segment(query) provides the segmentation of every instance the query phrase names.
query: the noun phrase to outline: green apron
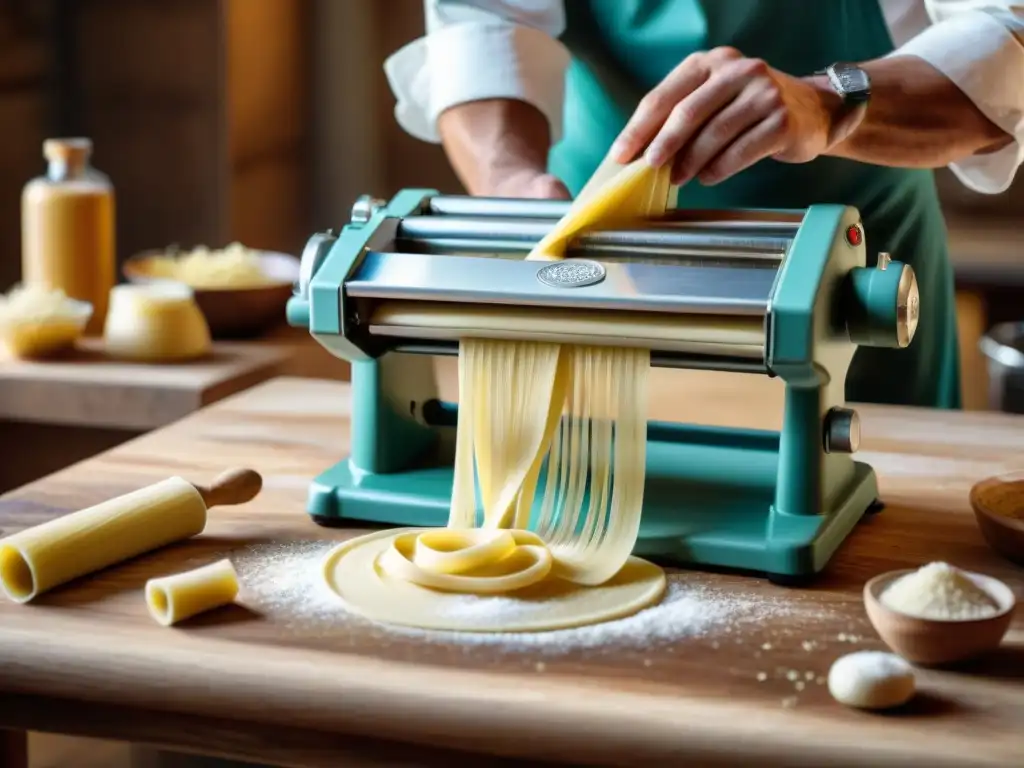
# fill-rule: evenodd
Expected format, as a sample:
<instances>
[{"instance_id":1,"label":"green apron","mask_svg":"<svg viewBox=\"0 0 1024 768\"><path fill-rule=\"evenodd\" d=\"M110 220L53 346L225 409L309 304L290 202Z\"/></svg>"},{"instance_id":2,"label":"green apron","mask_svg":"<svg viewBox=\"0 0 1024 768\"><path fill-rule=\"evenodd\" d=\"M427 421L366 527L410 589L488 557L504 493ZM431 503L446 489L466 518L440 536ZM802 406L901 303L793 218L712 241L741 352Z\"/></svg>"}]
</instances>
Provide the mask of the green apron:
<instances>
[{"instance_id":1,"label":"green apron","mask_svg":"<svg viewBox=\"0 0 1024 768\"><path fill-rule=\"evenodd\" d=\"M574 56L566 81L565 129L561 142L551 151L550 168L577 194L595 170L641 98L691 52L728 45L794 76L806 76L838 60L863 61L887 55L893 47L878 0L568 0L565 42ZM890 252L893 258L913 265L920 285L921 313L917 334L909 348L901 350L862 348L857 351L846 384L847 400L948 408L960 408L960 384L953 281L947 250L945 228L932 172L879 167L835 158L820 158L807 164L785 164L768 159L716 186L704 187L694 180L679 191L679 208L803 208L816 203L837 203L858 207L864 219L869 265L873 265L879 251Z\"/></svg>"}]
</instances>

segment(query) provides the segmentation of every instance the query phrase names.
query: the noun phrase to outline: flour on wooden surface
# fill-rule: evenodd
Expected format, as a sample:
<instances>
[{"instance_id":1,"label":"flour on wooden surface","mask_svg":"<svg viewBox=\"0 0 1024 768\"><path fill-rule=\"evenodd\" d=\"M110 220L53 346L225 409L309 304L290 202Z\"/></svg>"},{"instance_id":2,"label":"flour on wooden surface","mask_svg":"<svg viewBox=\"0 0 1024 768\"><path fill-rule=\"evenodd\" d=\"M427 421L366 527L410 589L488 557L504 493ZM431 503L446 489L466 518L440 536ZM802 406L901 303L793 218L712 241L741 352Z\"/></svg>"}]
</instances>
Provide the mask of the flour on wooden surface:
<instances>
[{"instance_id":1,"label":"flour on wooden surface","mask_svg":"<svg viewBox=\"0 0 1024 768\"><path fill-rule=\"evenodd\" d=\"M727 587L710 586L707 576L698 573L670 574L666 594L659 604L626 618L580 628L534 633L477 633L424 630L374 623L347 611L342 601L325 585L321 573L322 560L336 543L319 541L260 545L235 552L232 556L242 587L242 602L285 628L321 635L370 628L390 636L444 644L491 645L509 649L562 650L630 645L640 647L687 638L728 635L747 626L760 631L772 619L783 619L804 625L827 622L833 615L815 599L803 599L799 594L754 596L731 593ZM459 596L451 609L465 616L515 617L529 610L529 604L509 597Z\"/></svg>"}]
</instances>

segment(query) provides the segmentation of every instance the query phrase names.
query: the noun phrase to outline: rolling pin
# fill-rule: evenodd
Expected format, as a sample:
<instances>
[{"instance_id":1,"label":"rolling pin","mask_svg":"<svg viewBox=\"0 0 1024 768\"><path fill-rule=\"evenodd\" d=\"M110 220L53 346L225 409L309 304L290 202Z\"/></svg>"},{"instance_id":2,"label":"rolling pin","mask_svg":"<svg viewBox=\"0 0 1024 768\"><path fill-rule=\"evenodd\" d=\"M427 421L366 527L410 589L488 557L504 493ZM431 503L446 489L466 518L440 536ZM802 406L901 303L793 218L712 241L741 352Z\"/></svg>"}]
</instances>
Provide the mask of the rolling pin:
<instances>
[{"instance_id":1,"label":"rolling pin","mask_svg":"<svg viewBox=\"0 0 1024 768\"><path fill-rule=\"evenodd\" d=\"M173 477L124 495L22 531L0 540L0 586L8 597L16 603L27 603L46 591L77 578L201 533L206 525L208 509L215 506L242 504L254 498L262 488L262 476L250 469L234 469L222 473L208 486L195 485L179 477Z\"/></svg>"}]
</instances>

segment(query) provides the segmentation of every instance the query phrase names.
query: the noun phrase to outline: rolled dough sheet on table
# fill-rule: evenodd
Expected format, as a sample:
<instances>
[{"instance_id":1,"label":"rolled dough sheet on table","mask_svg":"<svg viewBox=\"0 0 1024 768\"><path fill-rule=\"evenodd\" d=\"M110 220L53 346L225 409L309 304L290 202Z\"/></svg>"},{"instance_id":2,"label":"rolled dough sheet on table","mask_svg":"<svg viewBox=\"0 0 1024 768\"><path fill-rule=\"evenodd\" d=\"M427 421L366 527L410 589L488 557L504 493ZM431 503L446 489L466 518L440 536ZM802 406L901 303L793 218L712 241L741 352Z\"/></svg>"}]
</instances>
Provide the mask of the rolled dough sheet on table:
<instances>
[{"instance_id":1,"label":"rolled dough sheet on table","mask_svg":"<svg viewBox=\"0 0 1024 768\"><path fill-rule=\"evenodd\" d=\"M378 558L389 548L393 537L426 529L407 528L382 531L346 541L328 553L323 564L323 577L327 585L351 611L374 621L433 630L495 633L536 632L580 627L630 616L658 602L666 589L666 576L659 567L638 558L631 558L614 578L599 586L582 587L554 578L503 596L480 596L441 592L387 577L377 564Z\"/></svg>"}]
</instances>

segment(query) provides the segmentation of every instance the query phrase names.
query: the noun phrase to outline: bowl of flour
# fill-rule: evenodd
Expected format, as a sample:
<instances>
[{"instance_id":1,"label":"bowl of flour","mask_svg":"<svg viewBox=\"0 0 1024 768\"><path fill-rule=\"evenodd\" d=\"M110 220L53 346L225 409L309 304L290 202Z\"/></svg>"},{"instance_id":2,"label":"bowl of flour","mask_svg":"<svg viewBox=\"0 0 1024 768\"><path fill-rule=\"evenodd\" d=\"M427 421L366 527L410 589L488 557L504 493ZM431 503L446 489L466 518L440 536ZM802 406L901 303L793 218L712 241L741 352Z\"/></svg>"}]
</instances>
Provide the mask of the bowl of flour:
<instances>
[{"instance_id":1,"label":"bowl of flour","mask_svg":"<svg viewBox=\"0 0 1024 768\"><path fill-rule=\"evenodd\" d=\"M915 570L900 570L879 575L866 583L864 590L865 607L869 619L883 641L895 652L911 662L928 665L949 664L978 656L999 646L1011 623L1016 604L1014 593L1005 583L991 577L962 570L945 562L933 562Z\"/></svg>"}]
</instances>

